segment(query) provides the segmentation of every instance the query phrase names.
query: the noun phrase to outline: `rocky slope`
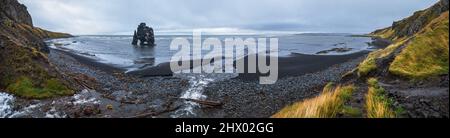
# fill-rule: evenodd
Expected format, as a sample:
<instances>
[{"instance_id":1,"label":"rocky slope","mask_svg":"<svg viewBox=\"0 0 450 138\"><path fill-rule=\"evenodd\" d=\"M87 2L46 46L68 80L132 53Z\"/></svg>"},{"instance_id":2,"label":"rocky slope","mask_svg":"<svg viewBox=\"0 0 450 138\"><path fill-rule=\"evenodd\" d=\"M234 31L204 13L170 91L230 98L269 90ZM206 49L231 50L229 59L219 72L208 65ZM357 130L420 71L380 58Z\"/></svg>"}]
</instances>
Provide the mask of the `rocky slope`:
<instances>
[{"instance_id":1,"label":"rocky slope","mask_svg":"<svg viewBox=\"0 0 450 138\"><path fill-rule=\"evenodd\" d=\"M424 118L435 117L449 117L449 37L448 33L449 15L449 0L441 0L431 7L427 9L416 12L411 16L402 20L393 23L391 27L381 29L371 33L370 36L390 43L386 48L375 51L369 54L367 58L354 70L344 75L341 81L337 84L335 90L342 86L351 86L355 88L350 98L345 98L345 101L332 99L324 99L329 92L325 92L320 96L307 100L302 103L297 103L289 107L301 107L295 105L301 105L313 103L323 105L314 109L309 108L293 109L297 113L306 110L310 113L307 117L360 117L379 118L402 117ZM287 108L274 116L291 117L305 117L304 115L288 114ZM345 102L340 106L329 110L330 105L336 105L335 101ZM349 95L341 95L345 97Z\"/></svg>"},{"instance_id":2,"label":"rocky slope","mask_svg":"<svg viewBox=\"0 0 450 138\"><path fill-rule=\"evenodd\" d=\"M384 73L384 75L394 75L415 80L421 80L435 76L448 74L448 66L449 62L448 57L449 44L448 33L448 20L449 0L441 0L436 4L429 8L421 11L415 12L413 16L409 17L397 22L394 22L393 26L373 32L370 35L390 40L394 42L385 49L374 52L360 66L358 72L360 76L380 75Z\"/></svg>"},{"instance_id":3,"label":"rocky slope","mask_svg":"<svg viewBox=\"0 0 450 138\"><path fill-rule=\"evenodd\" d=\"M447 0L442 0L437 3L431 7L427 9L418 11L416 12L411 16L402 20L394 22L391 27L389 27L375 31L370 34L392 40L396 40L401 38L414 36L417 33L427 26L432 20L438 17L443 13L449 10L449 1Z\"/></svg>"},{"instance_id":4,"label":"rocky slope","mask_svg":"<svg viewBox=\"0 0 450 138\"><path fill-rule=\"evenodd\" d=\"M449 117L449 84L448 80L449 76L449 35L448 31L449 19L449 0L441 0L430 8L416 12L410 17L394 23L392 27L387 28L373 32L371 35L391 40L393 43L385 49L373 53L358 67L358 73L360 78L365 78L374 77L380 79L380 84L385 90L388 97L392 98L393 102L391 108L399 107L405 110L404 116L413 117Z\"/></svg>"},{"instance_id":5,"label":"rocky slope","mask_svg":"<svg viewBox=\"0 0 450 138\"><path fill-rule=\"evenodd\" d=\"M33 26L31 17L27 10L27 8L16 0L0 0L0 77L0 91L6 91L25 98L46 98L61 95L72 94L74 87L68 85L68 81L49 63L47 58L48 48L44 43L44 39L66 37L72 37L68 34L52 32L39 28Z\"/></svg>"},{"instance_id":6,"label":"rocky slope","mask_svg":"<svg viewBox=\"0 0 450 138\"><path fill-rule=\"evenodd\" d=\"M448 79L449 75L449 37L448 33L449 17L449 0L441 0L429 8L416 12L411 16L400 21L394 22L392 26L387 28L378 30L369 34L375 37L390 40L392 44L383 49L371 53L366 60L362 62L356 70L344 79L344 83L354 83L361 87L365 88L369 87L366 81L374 78L378 79L378 84L383 92L382 97L386 99L386 107L389 107L392 111L397 110L396 117L449 117L449 84ZM359 98L367 100L368 96ZM359 91L365 94L365 89ZM368 107L363 103L362 107Z\"/></svg>"}]
</instances>

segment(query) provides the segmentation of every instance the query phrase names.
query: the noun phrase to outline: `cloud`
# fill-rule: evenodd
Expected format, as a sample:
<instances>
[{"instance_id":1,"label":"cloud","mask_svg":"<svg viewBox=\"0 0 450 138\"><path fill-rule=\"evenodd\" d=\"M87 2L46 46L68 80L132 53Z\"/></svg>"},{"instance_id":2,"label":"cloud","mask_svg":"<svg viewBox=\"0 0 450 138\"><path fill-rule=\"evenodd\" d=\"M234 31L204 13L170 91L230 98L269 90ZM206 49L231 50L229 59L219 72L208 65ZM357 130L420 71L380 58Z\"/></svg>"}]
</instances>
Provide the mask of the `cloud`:
<instances>
[{"instance_id":1,"label":"cloud","mask_svg":"<svg viewBox=\"0 0 450 138\"><path fill-rule=\"evenodd\" d=\"M56 31L67 32L75 34L115 34L123 32L131 32L139 22L146 22L158 31L200 28L232 28L281 31L283 30L296 31L341 32L367 32L382 27L388 26L395 20L411 15L414 11L428 7L438 0L435 0L341 0L221 0L128 0L18 0L27 6L33 17L35 25L48 29Z\"/></svg>"}]
</instances>

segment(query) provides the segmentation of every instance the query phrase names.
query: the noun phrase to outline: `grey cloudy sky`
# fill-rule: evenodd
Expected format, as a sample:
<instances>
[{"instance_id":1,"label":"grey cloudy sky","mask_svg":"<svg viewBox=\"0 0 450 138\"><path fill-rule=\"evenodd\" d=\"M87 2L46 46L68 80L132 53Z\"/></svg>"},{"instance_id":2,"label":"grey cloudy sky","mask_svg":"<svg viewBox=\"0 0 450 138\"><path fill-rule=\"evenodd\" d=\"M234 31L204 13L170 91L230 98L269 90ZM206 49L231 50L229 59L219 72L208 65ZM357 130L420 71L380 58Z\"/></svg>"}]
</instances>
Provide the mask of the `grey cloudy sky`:
<instances>
[{"instance_id":1,"label":"grey cloudy sky","mask_svg":"<svg viewBox=\"0 0 450 138\"><path fill-rule=\"evenodd\" d=\"M225 31L242 29L247 30L281 31L318 32L365 33L378 28L391 25L392 21L401 19L410 15L415 11L429 7L438 0L18 0L26 6L33 17L34 25L48 29L75 34L125 34L130 32L141 22L146 22L158 31L162 32L170 30L185 30L197 28L209 29L219 31Z\"/></svg>"}]
</instances>

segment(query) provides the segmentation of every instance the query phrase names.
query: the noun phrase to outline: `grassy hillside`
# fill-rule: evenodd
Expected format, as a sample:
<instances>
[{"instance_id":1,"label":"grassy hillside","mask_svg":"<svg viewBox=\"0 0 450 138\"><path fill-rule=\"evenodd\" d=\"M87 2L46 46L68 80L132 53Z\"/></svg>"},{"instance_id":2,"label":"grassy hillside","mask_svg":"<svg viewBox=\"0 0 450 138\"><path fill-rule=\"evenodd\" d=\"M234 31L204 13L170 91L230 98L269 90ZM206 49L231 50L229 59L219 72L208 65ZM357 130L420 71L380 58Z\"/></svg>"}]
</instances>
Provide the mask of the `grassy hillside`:
<instances>
[{"instance_id":1,"label":"grassy hillside","mask_svg":"<svg viewBox=\"0 0 450 138\"><path fill-rule=\"evenodd\" d=\"M368 56L364 61L359 64L357 75L361 77L369 75L369 73L376 71L378 69L380 69L380 65L376 63L378 62L379 64L380 60L382 60L388 58L392 56L393 56L394 52L399 50L409 39L401 39L403 40L399 40L393 44L389 45L387 48L378 50L371 53Z\"/></svg>"},{"instance_id":2,"label":"grassy hillside","mask_svg":"<svg viewBox=\"0 0 450 138\"><path fill-rule=\"evenodd\" d=\"M393 44L384 49L373 52L368 56L366 60L359 65L357 74L361 77L377 75L381 72L387 70L390 74L413 80L420 80L446 74L448 74L449 63L448 54L449 49L448 32L448 1L444 0L438 1L438 3L427 9L416 12L412 16L393 23L393 26L383 29L378 30L370 34L371 36L392 40Z\"/></svg>"},{"instance_id":3,"label":"grassy hillside","mask_svg":"<svg viewBox=\"0 0 450 138\"><path fill-rule=\"evenodd\" d=\"M429 77L446 74L448 74L449 68L449 33L448 35L449 27L449 17L448 19L449 12L445 12L439 17L435 19L420 32L405 45L407 45L402 51L399 55L397 55L388 70L393 74L405 77L412 79L423 79Z\"/></svg>"},{"instance_id":4,"label":"grassy hillside","mask_svg":"<svg viewBox=\"0 0 450 138\"><path fill-rule=\"evenodd\" d=\"M282 118L297 117L301 118L306 117L336 117L337 112L343 113L344 105L348 100L354 97L341 96L349 93L355 93L356 96L363 94L364 103L357 102L352 104L364 104L355 110L364 111L364 117L373 118L387 118L400 117L405 113L403 108L395 106L393 97L389 97L386 90L380 84L376 78L382 79L389 78L395 80L399 78L407 80L406 82L415 81L420 81L441 76L442 75L448 75L449 69L449 44L448 25L449 23L448 0L441 0L430 8L416 12L413 16L404 19L393 23L393 26L383 29L378 30L370 34L371 36L392 41L393 43L385 48L370 53L366 59L360 63L356 70L346 74L358 74L356 75L344 75L347 76L357 76L340 83L357 86L356 90L349 87L338 87L332 90L326 87L323 93L314 98L293 104L283 109L273 116ZM409 91L416 89L422 92L427 92L423 87L411 88L416 86L407 84L406 90ZM390 87L396 87L394 82ZM416 104L412 110L416 110ZM411 105L417 103L407 103ZM440 83L433 86L437 87ZM361 89L362 87L367 89Z\"/></svg>"},{"instance_id":5,"label":"grassy hillside","mask_svg":"<svg viewBox=\"0 0 450 138\"><path fill-rule=\"evenodd\" d=\"M443 13L438 17L433 20L419 32L410 37L406 38L394 37L396 38L393 44L384 49L373 52L358 66L358 76L367 76L370 72L374 72L378 70L383 70L383 68L387 68L391 74L414 80L424 79L444 74L448 74L449 56L448 19L448 11ZM385 62L389 62L386 67L376 63L381 63L385 60ZM390 55L394 59L388 59ZM379 34L380 37L386 34ZM393 53L397 50L400 53Z\"/></svg>"},{"instance_id":6,"label":"grassy hillside","mask_svg":"<svg viewBox=\"0 0 450 138\"><path fill-rule=\"evenodd\" d=\"M43 41L43 39L51 38L70 37L69 34L51 32L25 24L6 19L1 22L0 27L0 66L0 90L9 92L21 97L35 99L48 98L56 96L67 95L73 94L74 92L67 81L63 79L62 75L49 63L46 52L48 50Z\"/></svg>"}]
</instances>

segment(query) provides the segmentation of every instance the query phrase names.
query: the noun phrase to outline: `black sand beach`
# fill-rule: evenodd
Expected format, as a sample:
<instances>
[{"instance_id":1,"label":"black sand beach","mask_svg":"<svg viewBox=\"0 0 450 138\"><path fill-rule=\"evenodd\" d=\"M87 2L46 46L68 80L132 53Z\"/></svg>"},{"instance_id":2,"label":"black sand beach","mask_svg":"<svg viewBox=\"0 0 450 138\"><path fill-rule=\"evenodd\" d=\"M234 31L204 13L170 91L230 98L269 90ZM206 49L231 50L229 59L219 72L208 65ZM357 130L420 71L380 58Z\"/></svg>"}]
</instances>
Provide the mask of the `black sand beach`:
<instances>
[{"instance_id":1,"label":"black sand beach","mask_svg":"<svg viewBox=\"0 0 450 138\"><path fill-rule=\"evenodd\" d=\"M279 78L299 76L309 73L311 73L326 69L333 65L343 63L351 59L355 59L359 57L363 56L369 53L369 51L363 51L345 55L309 55L297 53L293 53L287 57L278 57ZM163 76L172 76L173 74L170 68L170 63L166 62L153 67L150 67L145 69L128 72L127 74L130 75L142 77ZM265 74L257 73L241 73L237 79L248 81L254 81L258 80L260 76L265 76ZM248 63L248 57L243 58L239 60L245 60L245 63ZM245 72L248 72L248 65L245 65ZM190 61L192 66L192 61ZM234 63L236 66L236 61ZM258 62L255 63L258 64Z\"/></svg>"},{"instance_id":2,"label":"black sand beach","mask_svg":"<svg viewBox=\"0 0 450 138\"><path fill-rule=\"evenodd\" d=\"M204 94L206 94L210 100L217 101L221 101L225 103L221 109L205 109L197 111L202 117L215 117L238 118L252 117L253 118L265 118L271 116L284 107L298 101L315 96L321 93L323 86L330 82L339 82L343 74L356 68L366 55L362 52L344 56L315 56L301 55L297 57L291 57L279 60L285 67L280 66L282 76L275 84L267 85L261 85L256 79L257 75L241 74L238 78L234 79L217 82L209 85L205 90ZM318 70L308 69L308 64ZM298 61L306 65L296 64ZM323 65L321 60L325 61ZM302 60L302 57L307 58ZM299 69L294 68L299 66Z\"/></svg>"},{"instance_id":3,"label":"black sand beach","mask_svg":"<svg viewBox=\"0 0 450 138\"><path fill-rule=\"evenodd\" d=\"M221 81L217 81L210 84L205 88L203 94L207 96L206 100L217 101L223 104L222 106L213 108L207 107L202 107L194 110L198 114L190 117L269 117L283 107L299 100L319 94L322 86L329 82L340 80L341 75L355 68L368 52L360 52L351 54L338 56L293 54L288 57L279 57L279 80L274 85L260 85L258 79L260 74L240 74L237 78ZM64 71L82 73L94 78L98 81L102 88L98 92L102 95L107 95L106 101L114 106L114 112L109 111L105 108L101 108L104 112L100 114L109 114L113 117L126 117L143 114L149 111L165 112L143 117L169 117L173 110L184 104L183 100L177 99L183 92L190 87L189 81L179 78L173 77L171 72L169 63L163 63L154 67L149 68L124 74L124 71L107 64L100 63L92 59L68 52L57 50L52 50L51 61ZM133 102L124 104L123 99L127 99ZM155 104L160 105L149 107L144 105L153 105Z\"/></svg>"},{"instance_id":4,"label":"black sand beach","mask_svg":"<svg viewBox=\"0 0 450 138\"><path fill-rule=\"evenodd\" d=\"M278 78L292 77L304 75L308 73L312 73L320 71L328 68L334 65L344 63L349 60L357 58L368 54L368 51L364 51L345 55L309 55L296 53L292 53L290 57L278 57ZM239 79L247 81L253 81L258 80L260 76L266 76L266 74L256 73L241 73L238 78ZM247 57L243 59L247 63L248 59ZM245 66L245 70L248 70L248 66Z\"/></svg>"},{"instance_id":5,"label":"black sand beach","mask_svg":"<svg viewBox=\"0 0 450 138\"><path fill-rule=\"evenodd\" d=\"M94 67L97 69L101 70L108 73L118 73L125 72L125 70L117 67L115 67L111 65L99 62L94 59L79 55L75 54L76 53L68 52L63 50L55 49L51 49L58 53L64 54L69 56L75 59L79 62L87 66Z\"/></svg>"}]
</instances>

